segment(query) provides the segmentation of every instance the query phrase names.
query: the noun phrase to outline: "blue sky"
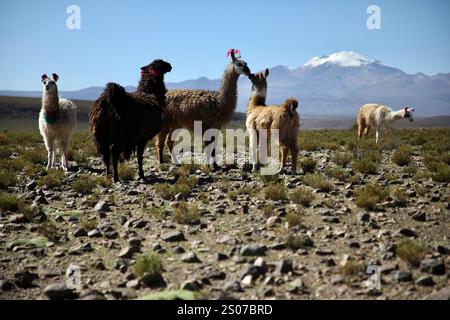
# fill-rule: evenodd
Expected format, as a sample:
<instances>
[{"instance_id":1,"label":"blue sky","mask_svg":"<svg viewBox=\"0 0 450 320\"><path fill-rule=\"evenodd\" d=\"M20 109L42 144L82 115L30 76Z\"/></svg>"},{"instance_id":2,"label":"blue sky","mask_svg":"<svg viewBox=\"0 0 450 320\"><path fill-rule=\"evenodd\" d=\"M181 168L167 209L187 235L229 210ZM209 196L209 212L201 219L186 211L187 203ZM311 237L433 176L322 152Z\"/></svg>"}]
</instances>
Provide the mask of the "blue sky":
<instances>
[{"instance_id":1,"label":"blue sky","mask_svg":"<svg viewBox=\"0 0 450 320\"><path fill-rule=\"evenodd\" d=\"M292 68L300 66L312 57L344 50L352 50L410 73L423 72L427 74L450 73L450 0L369 0L264 1L260 0L232 1L193 0L185 1L167 0L163 1L141 0L114 1L102 0L41 0L37 1L15 0L1 0L0 5L0 37L2 46L0 52L0 89L21 90L41 90L40 74L56 72L61 76L60 89L74 90L90 86L102 86L111 80L125 85L134 85L139 80L139 67L156 58L163 58L174 66L166 81L179 81L199 77L220 78L227 62L225 55L228 49L232 47L240 49L253 71L284 64ZM369 31L366 26L367 6L375 4L381 8L382 29ZM81 8L81 30L68 30L66 9L73 3Z\"/></svg>"}]
</instances>

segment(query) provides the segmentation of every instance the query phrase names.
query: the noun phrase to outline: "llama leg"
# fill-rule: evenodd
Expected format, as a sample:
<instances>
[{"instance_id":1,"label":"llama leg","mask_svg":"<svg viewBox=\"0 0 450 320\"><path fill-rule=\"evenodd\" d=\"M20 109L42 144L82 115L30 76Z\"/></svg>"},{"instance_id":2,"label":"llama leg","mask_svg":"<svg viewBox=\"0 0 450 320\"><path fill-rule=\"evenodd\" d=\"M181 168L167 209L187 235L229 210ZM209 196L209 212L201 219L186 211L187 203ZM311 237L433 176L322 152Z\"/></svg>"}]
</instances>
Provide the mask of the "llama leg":
<instances>
[{"instance_id":1,"label":"llama leg","mask_svg":"<svg viewBox=\"0 0 450 320\"><path fill-rule=\"evenodd\" d=\"M292 174L296 174L297 172L297 164L298 152L298 148L296 144L294 144L296 143L292 144L290 149L292 161Z\"/></svg>"},{"instance_id":2,"label":"llama leg","mask_svg":"<svg viewBox=\"0 0 450 320\"><path fill-rule=\"evenodd\" d=\"M110 169L111 153L110 147L108 144L107 146L103 146L100 151L104 164L106 168L106 174L108 177L111 173Z\"/></svg>"},{"instance_id":3,"label":"llama leg","mask_svg":"<svg viewBox=\"0 0 450 320\"><path fill-rule=\"evenodd\" d=\"M214 170L217 170L219 167L216 161L216 151L217 141L215 136L211 137L211 140L205 143L205 149L211 150L211 154L207 153L206 154L206 159L208 164L211 164L211 157L213 161L212 165Z\"/></svg>"},{"instance_id":4,"label":"llama leg","mask_svg":"<svg viewBox=\"0 0 450 320\"><path fill-rule=\"evenodd\" d=\"M379 134L380 128L377 127L376 130L376 144L378 144L379 138Z\"/></svg>"},{"instance_id":5,"label":"llama leg","mask_svg":"<svg viewBox=\"0 0 450 320\"><path fill-rule=\"evenodd\" d=\"M67 142L65 141L61 141L60 145L61 155L61 166L66 172L68 169L68 162L66 153L67 149Z\"/></svg>"},{"instance_id":6,"label":"llama leg","mask_svg":"<svg viewBox=\"0 0 450 320\"><path fill-rule=\"evenodd\" d=\"M162 127L156 138L156 147L159 159L160 164L164 163L164 155L163 157L164 151L164 144L168 138L170 139L169 135L168 137L169 129L165 126Z\"/></svg>"},{"instance_id":7,"label":"llama leg","mask_svg":"<svg viewBox=\"0 0 450 320\"><path fill-rule=\"evenodd\" d=\"M360 140L363 134L364 130L363 126L360 124L358 126L358 140Z\"/></svg>"},{"instance_id":8,"label":"llama leg","mask_svg":"<svg viewBox=\"0 0 450 320\"><path fill-rule=\"evenodd\" d=\"M137 150L138 166L139 176L141 179L145 179L145 177L143 169L143 155L145 148L145 144L140 144L139 146L138 144Z\"/></svg>"},{"instance_id":9,"label":"llama leg","mask_svg":"<svg viewBox=\"0 0 450 320\"><path fill-rule=\"evenodd\" d=\"M288 147L284 145L282 145L280 146L281 160L281 165L279 171L280 173L286 165L288 153Z\"/></svg>"},{"instance_id":10,"label":"llama leg","mask_svg":"<svg viewBox=\"0 0 450 320\"><path fill-rule=\"evenodd\" d=\"M114 146L113 145L112 151L113 169L113 176L114 182L118 182L119 181L118 168L118 164L120 156L120 150L118 147Z\"/></svg>"},{"instance_id":11,"label":"llama leg","mask_svg":"<svg viewBox=\"0 0 450 320\"><path fill-rule=\"evenodd\" d=\"M178 165L178 160L175 154L172 153L174 145L174 143L171 138L172 136L172 131L170 131L168 135L167 133L166 140L166 142L165 140L168 149L170 153L172 162L174 165Z\"/></svg>"},{"instance_id":12,"label":"llama leg","mask_svg":"<svg viewBox=\"0 0 450 320\"><path fill-rule=\"evenodd\" d=\"M53 168L55 160L55 145L54 141L55 140L49 139L46 141L48 153L48 160L47 169L49 169Z\"/></svg>"},{"instance_id":13,"label":"llama leg","mask_svg":"<svg viewBox=\"0 0 450 320\"><path fill-rule=\"evenodd\" d=\"M257 151L258 153L257 146L257 137L256 130L250 128L249 133L250 153L250 158L252 165L252 171L255 172L257 171Z\"/></svg>"},{"instance_id":14,"label":"llama leg","mask_svg":"<svg viewBox=\"0 0 450 320\"><path fill-rule=\"evenodd\" d=\"M364 131L365 139L367 139L370 129L370 127L366 127L366 129Z\"/></svg>"}]
</instances>

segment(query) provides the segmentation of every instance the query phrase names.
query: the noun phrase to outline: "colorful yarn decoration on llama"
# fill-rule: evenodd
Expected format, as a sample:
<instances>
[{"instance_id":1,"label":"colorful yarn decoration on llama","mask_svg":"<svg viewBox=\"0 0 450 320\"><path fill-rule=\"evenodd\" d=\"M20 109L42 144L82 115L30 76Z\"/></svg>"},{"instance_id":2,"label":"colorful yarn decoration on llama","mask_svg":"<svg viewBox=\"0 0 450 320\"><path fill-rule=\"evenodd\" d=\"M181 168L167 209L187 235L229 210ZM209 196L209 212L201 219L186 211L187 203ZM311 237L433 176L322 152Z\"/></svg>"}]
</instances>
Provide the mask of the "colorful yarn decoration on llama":
<instances>
[{"instance_id":1,"label":"colorful yarn decoration on llama","mask_svg":"<svg viewBox=\"0 0 450 320\"><path fill-rule=\"evenodd\" d=\"M59 109L58 111L52 112L44 112L44 120L45 120L47 124L51 125L56 123L57 122L61 119L61 115Z\"/></svg>"}]
</instances>

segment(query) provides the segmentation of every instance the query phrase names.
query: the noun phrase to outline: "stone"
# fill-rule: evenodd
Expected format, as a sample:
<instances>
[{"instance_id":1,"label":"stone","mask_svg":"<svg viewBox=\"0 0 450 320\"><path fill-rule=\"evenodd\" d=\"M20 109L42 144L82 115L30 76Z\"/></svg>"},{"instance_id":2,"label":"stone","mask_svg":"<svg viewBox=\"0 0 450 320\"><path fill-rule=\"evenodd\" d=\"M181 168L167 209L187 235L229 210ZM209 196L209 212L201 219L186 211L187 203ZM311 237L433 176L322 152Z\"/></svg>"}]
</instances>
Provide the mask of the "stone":
<instances>
[{"instance_id":1,"label":"stone","mask_svg":"<svg viewBox=\"0 0 450 320\"><path fill-rule=\"evenodd\" d=\"M263 256L266 254L267 248L266 246L255 244L251 244L249 245L245 245L241 247L240 251L240 255L245 256Z\"/></svg>"},{"instance_id":2,"label":"stone","mask_svg":"<svg viewBox=\"0 0 450 320\"><path fill-rule=\"evenodd\" d=\"M304 292L306 288L301 278L298 278L291 282L289 286L290 286L289 291L292 293L296 294L300 294Z\"/></svg>"},{"instance_id":3,"label":"stone","mask_svg":"<svg viewBox=\"0 0 450 320\"><path fill-rule=\"evenodd\" d=\"M423 272L430 273L436 275L445 275L446 271L446 269L445 264L437 259L431 259L425 259L421 261L420 266L420 271Z\"/></svg>"},{"instance_id":4,"label":"stone","mask_svg":"<svg viewBox=\"0 0 450 320\"><path fill-rule=\"evenodd\" d=\"M437 246L437 250L440 254L449 255L450 253L450 245L439 245Z\"/></svg>"},{"instance_id":5,"label":"stone","mask_svg":"<svg viewBox=\"0 0 450 320\"><path fill-rule=\"evenodd\" d=\"M98 238L102 236L102 235L99 230L95 229L92 230L87 233L87 236L90 238Z\"/></svg>"},{"instance_id":6,"label":"stone","mask_svg":"<svg viewBox=\"0 0 450 320\"><path fill-rule=\"evenodd\" d=\"M80 228L76 229L73 233L73 235L75 238L82 237L86 237L88 234L86 230L82 228Z\"/></svg>"},{"instance_id":7,"label":"stone","mask_svg":"<svg viewBox=\"0 0 450 320\"><path fill-rule=\"evenodd\" d=\"M8 220L11 223L24 223L28 222L28 219L22 214L14 214L10 216Z\"/></svg>"},{"instance_id":8,"label":"stone","mask_svg":"<svg viewBox=\"0 0 450 320\"><path fill-rule=\"evenodd\" d=\"M398 229L397 233L404 236L409 237L417 237L416 231L415 233L413 230L407 228L403 228L399 230Z\"/></svg>"},{"instance_id":9,"label":"stone","mask_svg":"<svg viewBox=\"0 0 450 320\"><path fill-rule=\"evenodd\" d=\"M118 257L120 258L131 259L133 256L133 254L140 252L140 247L136 246L126 246L128 247L124 247L120 252Z\"/></svg>"},{"instance_id":10,"label":"stone","mask_svg":"<svg viewBox=\"0 0 450 320\"><path fill-rule=\"evenodd\" d=\"M264 266L251 265L247 265L241 270L240 275L240 279L242 279L251 274L252 278L256 279L265 274L267 270L267 268L264 264Z\"/></svg>"},{"instance_id":11,"label":"stone","mask_svg":"<svg viewBox=\"0 0 450 320\"><path fill-rule=\"evenodd\" d=\"M26 186L27 190L31 191L35 189L37 185L37 182L34 180L32 180L32 181L26 184Z\"/></svg>"},{"instance_id":12,"label":"stone","mask_svg":"<svg viewBox=\"0 0 450 320\"><path fill-rule=\"evenodd\" d=\"M111 210L109 205L106 201L102 200L95 205L94 210L94 211L99 212L110 212Z\"/></svg>"},{"instance_id":13,"label":"stone","mask_svg":"<svg viewBox=\"0 0 450 320\"><path fill-rule=\"evenodd\" d=\"M321 256L332 255L335 253L332 250L328 249L319 249L315 251L315 254Z\"/></svg>"},{"instance_id":14,"label":"stone","mask_svg":"<svg viewBox=\"0 0 450 320\"><path fill-rule=\"evenodd\" d=\"M7 280L0 280L0 291L6 292L11 290L14 289L14 285L11 281Z\"/></svg>"},{"instance_id":15,"label":"stone","mask_svg":"<svg viewBox=\"0 0 450 320\"><path fill-rule=\"evenodd\" d=\"M369 222L370 220L370 214L368 213L363 213L359 215L359 220L363 222Z\"/></svg>"},{"instance_id":16,"label":"stone","mask_svg":"<svg viewBox=\"0 0 450 320\"><path fill-rule=\"evenodd\" d=\"M37 274L35 273L30 272L27 270L23 271L22 271L15 273L15 283L18 287L26 289L32 286L33 282L39 278Z\"/></svg>"},{"instance_id":17,"label":"stone","mask_svg":"<svg viewBox=\"0 0 450 320\"><path fill-rule=\"evenodd\" d=\"M125 285L127 288L136 289L140 286L140 280L138 279L134 279L127 281Z\"/></svg>"},{"instance_id":18,"label":"stone","mask_svg":"<svg viewBox=\"0 0 450 320\"><path fill-rule=\"evenodd\" d=\"M433 286L435 284L433 279L432 276L423 276L419 278L418 278L415 283L418 285L423 286Z\"/></svg>"},{"instance_id":19,"label":"stone","mask_svg":"<svg viewBox=\"0 0 450 320\"><path fill-rule=\"evenodd\" d=\"M51 300L55 300L72 299L76 298L77 296L73 289L69 289L64 283L59 283L55 284L49 285L43 291L46 296Z\"/></svg>"},{"instance_id":20,"label":"stone","mask_svg":"<svg viewBox=\"0 0 450 320\"><path fill-rule=\"evenodd\" d=\"M412 220L413 219L417 221L424 222L427 220L426 213L424 212L420 212L415 214L412 216Z\"/></svg>"},{"instance_id":21,"label":"stone","mask_svg":"<svg viewBox=\"0 0 450 320\"><path fill-rule=\"evenodd\" d=\"M223 261L229 259L229 258L226 254L220 253L216 253L213 255L213 259L216 261Z\"/></svg>"},{"instance_id":22,"label":"stone","mask_svg":"<svg viewBox=\"0 0 450 320\"><path fill-rule=\"evenodd\" d=\"M391 272L390 275L393 279L399 282L407 282L412 281L412 276L411 272L402 270L395 270Z\"/></svg>"},{"instance_id":23,"label":"stone","mask_svg":"<svg viewBox=\"0 0 450 320\"><path fill-rule=\"evenodd\" d=\"M161 235L161 239L167 242L173 242L184 241L186 240L184 235L182 232L178 231L170 231L172 232L168 232Z\"/></svg>"},{"instance_id":24,"label":"stone","mask_svg":"<svg viewBox=\"0 0 450 320\"><path fill-rule=\"evenodd\" d=\"M187 290L196 292L202 289L203 286L199 281L195 280L186 280L181 286L181 287L183 290Z\"/></svg>"},{"instance_id":25,"label":"stone","mask_svg":"<svg viewBox=\"0 0 450 320\"><path fill-rule=\"evenodd\" d=\"M188 263L198 263L202 262L200 260L194 252L187 252L181 256L181 261Z\"/></svg>"},{"instance_id":26,"label":"stone","mask_svg":"<svg viewBox=\"0 0 450 320\"><path fill-rule=\"evenodd\" d=\"M235 280L230 280L224 284L223 290L226 291L237 292L241 292L242 290L242 288L239 282Z\"/></svg>"},{"instance_id":27,"label":"stone","mask_svg":"<svg viewBox=\"0 0 450 320\"><path fill-rule=\"evenodd\" d=\"M276 264L276 272L282 274L288 273L293 271L293 261L288 259L283 259Z\"/></svg>"}]
</instances>

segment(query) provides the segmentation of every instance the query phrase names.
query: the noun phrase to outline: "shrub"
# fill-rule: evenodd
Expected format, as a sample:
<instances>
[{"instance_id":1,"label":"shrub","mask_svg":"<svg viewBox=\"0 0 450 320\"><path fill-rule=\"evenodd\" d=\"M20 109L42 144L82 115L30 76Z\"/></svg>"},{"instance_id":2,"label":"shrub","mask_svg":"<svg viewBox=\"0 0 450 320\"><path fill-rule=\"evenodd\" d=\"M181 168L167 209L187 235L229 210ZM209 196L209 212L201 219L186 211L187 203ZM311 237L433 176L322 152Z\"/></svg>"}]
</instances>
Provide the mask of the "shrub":
<instances>
[{"instance_id":1,"label":"shrub","mask_svg":"<svg viewBox=\"0 0 450 320\"><path fill-rule=\"evenodd\" d=\"M0 169L0 189L7 189L8 187L12 187L16 185L17 181L17 178L15 173L11 171L2 169Z\"/></svg>"},{"instance_id":2,"label":"shrub","mask_svg":"<svg viewBox=\"0 0 450 320\"><path fill-rule=\"evenodd\" d=\"M275 212L271 203L267 204L263 209L263 215L267 218L268 218L275 215Z\"/></svg>"},{"instance_id":3,"label":"shrub","mask_svg":"<svg viewBox=\"0 0 450 320\"><path fill-rule=\"evenodd\" d=\"M199 224L200 222L200 217L197 206L193 205L189 205L185 202L180 202L173 215L173 220L177 223L187 225L192 225Z\"/></svg>"},{"instance_id":4,"label":"shrub","mask_svg":"<svg viewBox=\"0 0 450 320\"><path fill-rule=\"evenodd\" d=\"M270 175L264 175L258 174L259 179L265 184L263 185L269 185L270 183L274 183L278 181L279 177L278 178L278 174Z\"/></svg>"},{"instance_id":5,"label":"shrub","mask_svg":"<svg viewBox=\"0 0 450 320\"><path fill-rule=\"evenodd\" d=\"M344 265L340 266L340 273L345 277L349 277L354 276L358 274L364 270L363 266L362 264L355 261L349 260L351 261L346 262Z\"/></svg>"},{"instance_id":6,"label":"shrub","mask_svg":"<svg viewBox=\"0 0 450 320\"><path fill-rule=\"evenodd\" d=\"M365 156L360 158L353 161L353 168L357 171L361 173L370 174L376 174L377 172L377 166L375 162L369 157Z\"/></svg>"},{"instance_id":7,"label":"shrub","mask_svg":"<svg viewBox=\"0 0 450 320\"><path fill-rule=\"evenodd\" d=\"M402 188L397 188L394 192L393 194L396 204L402 206L406 205L408 201L408 197L404 189Z\"/></svg>"},{"instance_id":8,"label":"shrub","mask_svg":"<svg viewBox=\"0 0 450 320\"><path fill-rule=\"evenodd\" d=\"M72 183L71 188L76 192L83 194L91 194L96 186L96 184L97 180L93 177L89 175L80 175L80 176L76 178L76 180Z\"/></svg>"},{"instance_id":9,"label":"shrub","mask_svg":"<svg viewBox=\"0 0 450 320\"><path fill-rule=\"evenodd\" d=\"M38 180L38 185L41 186L45 186L51 189L58 188L60 188L63 184L64 175L64 171L60 169L49 169L46 176L42 177Z\"/></svg>"},{"instance_id":10,"label":"shrub","mask_svg":"<svg viewBox=\"0 0 450 320\"><path fill-rule=\"evenodd\" d=\"M38 232L48 239L55 242L59 241L60 237L59 230L58 232L58 227L51 221L45 221L38 226Z\"/></svg>"},{"instance_id":11,"label":"shrub","mask_svg":"<svg viewBox=\"0 0 450 320\"><path fill-rule=\"evenodd\" d=\"M419 243L415 241L408 239L400 241L397 245L396 252L397 256L406 262L412 265L417 267L424 258L427 252L425 248Z\"/></svg>"},{"instance_id":12,"label":"shrub","mask_svg":"<svg viewBox=\"0 0 450 320\"><path fill-rule=\"evenodd\" d=\"M356 206L364 208L371 210L375 209L376 205L380 203L386 199L389 195L389 190L383 187L378 184L372 183L374 184L369 184L355 191L356 197Z\"/></svg>"},{"instance_id":13,"label":"shrub","mask_svg":"<svg viewBox=\"0 0 450 320\"><path fill-rule=\"evenodd\" d=\"M337 167L328 167L325 172L327 176L331 177L344 182L348 180L349 176L348 172L345 169Z\"/></svg>"},{"instance_id":14,"label":"shrub","mask_svg":"<svg viewBox=\"0 0 450 320\"><path fill-rule=\"evenodd\" d=\"M303 224L303 215L306 213L302 210L290 210L287 214L285 218L287 223L288 223L289 228L291 228L297 226L302 226Z\"/></svg>"},{"instance_id":15,"label":"shrub","mask_svg":"<svg viewBox=\"0 0 450 320\"><path fill-rule=\"evenodd\" d=\"M315 199L315 195L313 193L309 188L305 187L299 187L290 193L290 200L295 203L297 204L301 204L304 206L309 206L311 202Z\"/></svg>"},{"instance_id":16,"label":"shrub","mask_svg":"<svg viewBox=\"0 0 450 320\"><path fill-rule=\"evenodd\" d=\"M28 150L23 152L22 155L22 159L26 161L27 162L35 164L44 164L47 160L47 155L45 151L44 150L36 149L31 149L33 150Z\"/></svg>"},{"instance_id":17,"label":"shrub","mask_svg":"<svg viewBox=\"0 0 450 320\"><path fill-rule=\"evenodd\" d=\"M304 238L298 235L289 235L286 240L286 247L290 249L295 251L296 250L306 247L306 243Z\"/></svg>"},{"instance_id":18,"label":"shrub","mask_svg":"<svg viewBox=\"0 0 450 320\"><path fill-rule=\"evenodd\" d=\"M99 185L105 188L108 188L112 186L113 182L111 178L107 176L103 176L105 177L100 177L98 180Z\"/></svg>"},{"instance_id":19,"label":"shrub","mask_svg":"<svg viewBox=\"0 0 450 320\"><path fill-rule=\"evenodd\" d=\"M398 165L401 166L405 166L409 164L410 164L411 160L412 150L409 146L400 146L394 153L392 157L392 161Z\"/></svg>"},{"instance_id":20,"label":"shrub","mask_svg":"<svg viewBox=\"0 0 450 320\"><path fill-rule=\"evenodd\" d=\"M326 192L331 190L332 186L330 182L326 179L324 175L320 174L313 174L309 173L304 176L304 180L307 185L318 190Z\"/></svg>"},{"instance_id":21,"label":"shrub","mask_svg":"<svg viewBox=\"0 0 450 320\"><path fill-rule=\"evenodd\" d=\"M300 149L311 152L316 151L319 149L319 145L317 141L313 139L307 139L309 140L304 140L299 143L299 145Z\"/></svg>"},{"instance_id":22,"label":"shrub","mask_svg":"<svg viewBox=\"0 0 450 320\"><path fill-rule=\"evenodd\" d=\"M98 225L98 222L95 220L86 220L82 222L81 223L80 225L82 229L89 231L96 229Z\"/></svg>"},{"instance_id":23,"label":"shrub","mask_svg":"<svg viewBox=\"0 0 450 320\"><path fill-rule=\"evenodd\" d=\"M172 199L175 195L180 194L184 197L188 195L191 191L197 184L197 179L194 177L180 176L178 180L173 184L166 184L158 183L154 185L155 192L160 195L164 199Z\"/></svg>"},{"instance_id":24,"label":"shrub","mask_svg":"<svg viewBox=\"0 0 450 320\"><path fill-rule=\"evenodd\" d=\"M450 166L442 163L437 167L436 172L432 173L431 178L432 176L433 181L445 183L450 182Z\"/></svg>"},{"instance_id":25,"label":"shrub","mask_svg":"<svg viewBox=\"0 0 450 320\"><path fill-rule=\"evenodd\" d=\"M141 279L145 283L149 284L160 281L161 277L162 265L161 259L158 255L152 254L141 254L137 256L136 261L134 267L134 272L135 276Z\"/></svg>"},{"instance_id":26,"label":"shrub","mask_svg":"<svg viewBox=\"0 0 450 320\"><path fill-rule=\"evenodd\" d=\"M0 209L2 209L4 211L14 211L12 212L18 211L19 200L16 196L9 193L0 193Z\"/></svg>"},{"instance_id":27,"label":"shrub","mask_svg":"<svg viewBox=\"0 0 450 320\"><path fill-rule=\"evenodd\" d=\"M273 201L280 200L286 200L287 198L287 191L285 185L282 183L278 183L272 182L263 189L264 194L264 198L267 200L275 200Z\"/></svg>"},{"instance_id":28,"label":"shrub","mask_svg":"<svg viewBox=\"0 0 450 320\"><path fill-rule=\"evenodd\" d=\"M351 162L352 158L353 158L352 153L348 152L338 152L334 154L331 159L335 164L340 166L345 167Z\"/></svg>"},{"instance_id":29,"label":"shrub","mask_svg":"<svg viewBox=\"0 0 450 320\"><path fill-rule=\"evenodd\" d=\"M302 169L304 173L310 173L314 172L318 162L311 157L306 157L308 158L304 158L301 162L300 160L300 166Z\"/></svg>"},{"instance_id":30,"label":"shrub","mask_svg":"<svg viewBox=\"0 0 450 320\"><path fill-rule=\"evenodd\" d=\"M127 165L123 164L119 164L118 169L119 178L124 181L130 181L134 180L135 176L135 170L131 167Z\"/></svg>"}]
</instances>

